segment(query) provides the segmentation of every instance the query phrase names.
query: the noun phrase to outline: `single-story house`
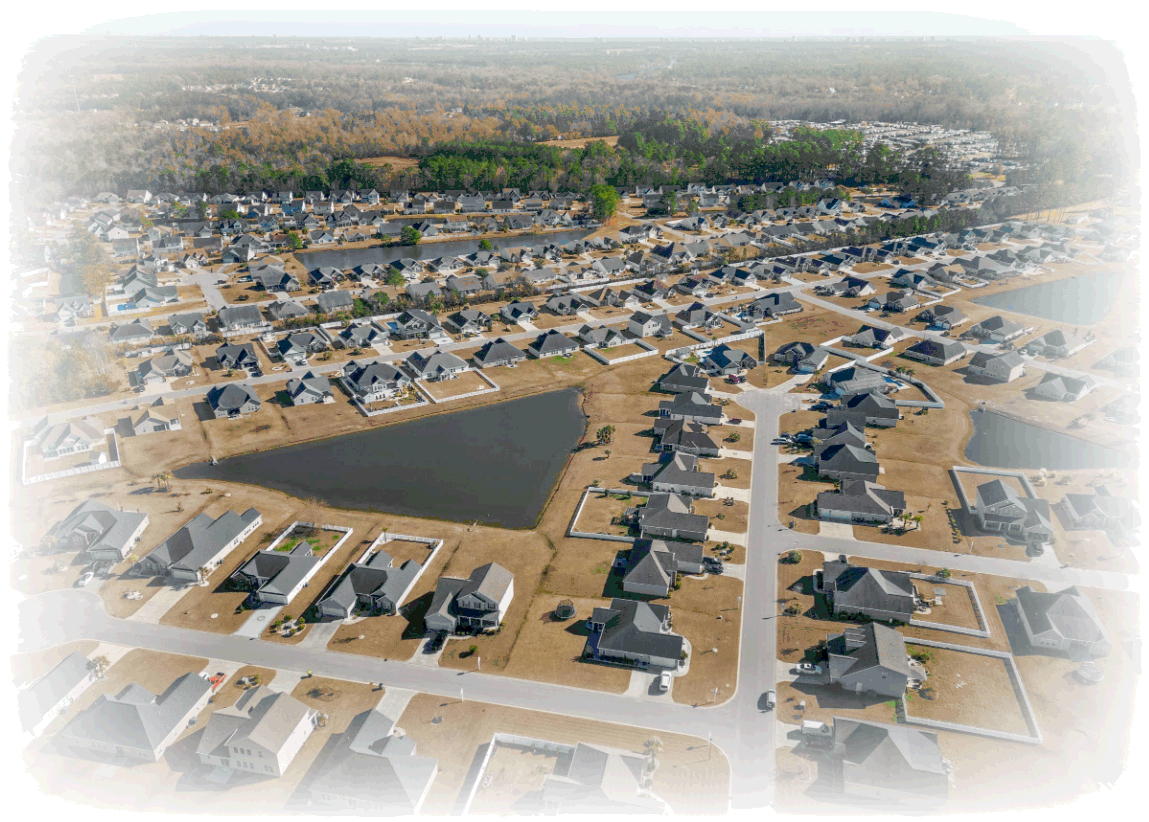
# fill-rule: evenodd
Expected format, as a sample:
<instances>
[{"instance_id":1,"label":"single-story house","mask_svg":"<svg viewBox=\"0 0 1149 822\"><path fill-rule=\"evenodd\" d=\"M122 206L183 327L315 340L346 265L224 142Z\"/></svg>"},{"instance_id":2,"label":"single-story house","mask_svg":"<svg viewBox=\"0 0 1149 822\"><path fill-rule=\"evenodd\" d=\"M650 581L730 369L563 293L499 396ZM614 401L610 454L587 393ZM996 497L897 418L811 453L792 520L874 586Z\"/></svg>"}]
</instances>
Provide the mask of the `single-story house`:
<instances>
[{"instance_id":1,"label":"single-story house","mask_svg":"<svg viewBox=\"0 0 1149 822\"><path fill-rule=\"evenodd\" d=\"M685 639L671 631L670 609L666 606L626 599L614 598L608 608L595 608L586 623L589 631L584 656L632 666L643 669L651 668L675 670L681 665L685 651Z\"/></svg>"},{"instance_id":2,"label":"single-story house","mask_svg":"<svg viewBox=\"0 0 1149 822\"><path fill-rule=\"evenodd\" d=\"M238 546L263 523L262 515L256 508L249 508L242 515L230 510L215 518L206 513L198 514L132 566L131 573L137 576L165 576L176 582L188 584L198 583L220 564L229 552Z\"/></svg>"}]
</instances>

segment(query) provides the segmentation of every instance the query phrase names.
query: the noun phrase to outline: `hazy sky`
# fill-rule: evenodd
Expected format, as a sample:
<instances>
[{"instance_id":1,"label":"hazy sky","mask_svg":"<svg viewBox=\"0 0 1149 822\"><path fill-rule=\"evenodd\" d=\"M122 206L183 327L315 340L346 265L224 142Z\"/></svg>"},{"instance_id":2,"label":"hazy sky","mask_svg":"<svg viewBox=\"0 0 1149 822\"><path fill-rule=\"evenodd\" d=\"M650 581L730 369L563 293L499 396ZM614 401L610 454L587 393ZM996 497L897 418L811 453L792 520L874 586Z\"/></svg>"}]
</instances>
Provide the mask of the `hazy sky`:
<instances>
[{"instance_id":1,"label":"hazy sky","mask_svg":"<svg viewBox=\"0 0 1149 822\"><path fill-rule=\"evenodd\" d=\"M390 11L371 10L341 11L278 10L274 11L201 11L169 12L122 18L87 27L87 33L116 34L334 36L455 36L600 37L639 36L662 37L697 37L935 35L1019 35L1028 30L1008 21L986 19L964 14L912 11L851 11L763 11L712 13L701 19L697 11L662 10L656 15L641 11L616 11L588 14L586 10L574 11L477 10L444 12L440 10Z\"/></svg>"}]
</instances>

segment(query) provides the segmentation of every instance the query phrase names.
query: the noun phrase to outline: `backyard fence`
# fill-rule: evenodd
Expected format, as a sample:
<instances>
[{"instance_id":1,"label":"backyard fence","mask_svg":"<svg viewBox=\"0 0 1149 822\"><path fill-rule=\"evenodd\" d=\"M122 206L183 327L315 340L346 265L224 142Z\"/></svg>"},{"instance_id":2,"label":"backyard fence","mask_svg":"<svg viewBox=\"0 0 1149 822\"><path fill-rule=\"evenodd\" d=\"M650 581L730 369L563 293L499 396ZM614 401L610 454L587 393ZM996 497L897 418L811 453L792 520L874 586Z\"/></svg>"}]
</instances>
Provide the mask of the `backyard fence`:
<instances>
[{"instance_id":1,"label":"backyard fence","mask_svg":"<svg viewBox=\"0 0 1149 822\"><path fill-rule=\"evenodd\" d=\"M68 469L31 476L27 474L28 453L31 443L25 442L23 446L21 465L22 483L26 485L57 479L122 467L117 436L113 430L108 436L106 441L108 448L108 458L105 462L88 464Z\"/></svg>"},{"instance_id":2,"label":"backyard fence","mask_svg":"<svg viewBox=\"0 0 1149 822\"><path fill-rule=\"evenodd\" d=\"M608 541L632 543L634 538L626 536L604 534L592 532L583 532L576 529L577 522L586 502L592 494L606 495L613 494L634 494L631 489L602 489L590 487L585 490L568 527L567 535L571 537L603 540Z\"/></svg>"},{"instance_id":3,"label":"backyard fence","mask_svg":"<svg viewBox=\"0 0 1149 822\"><path fill-rule=\"evenodd\" d=\"M644 350L640 353L611 359L600 353L598 349L588 346L584 347L584 351L593 358L607 365L612 365L619 364L657 355L659 350L642 340L635 340L634 344Z\"/></svg>"}]
</instances>

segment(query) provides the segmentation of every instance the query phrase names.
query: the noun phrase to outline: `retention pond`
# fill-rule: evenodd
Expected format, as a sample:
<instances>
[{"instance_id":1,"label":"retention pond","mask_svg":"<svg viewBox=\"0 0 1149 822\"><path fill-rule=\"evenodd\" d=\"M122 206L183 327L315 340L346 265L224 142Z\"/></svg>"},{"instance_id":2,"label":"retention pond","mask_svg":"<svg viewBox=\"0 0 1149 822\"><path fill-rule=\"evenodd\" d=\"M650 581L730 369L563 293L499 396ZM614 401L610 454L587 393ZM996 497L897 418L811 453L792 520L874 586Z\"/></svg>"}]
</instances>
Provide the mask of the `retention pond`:
<instances>
[{"instance_id":1,"label":"retention pond","mask_svg":"<svg viewBox=\"0 0 1149 822\"><path fill-rule=\"evenodd\" d=\"M1136 454L1104 447L1066 434L1059 433L990 411L970 411L975 431L964 452L966 458L980 466L1013 469L1032 469L1045 468L1051 470L1135 468Z\"/></svg>"},{"instance_id":2,"label":"retention pond","mask_svg":"<svg viewBox=\"0 0 1149 822\"><path fill-rule=\"evenodd\" d=\"M464 522L479 522L511 528L530 528L535 524L567 459L583 435L586 423L576 389L567 389L468 410L439 415L374 430L219 460L218 464L198 463L174 471L177 478L241 482L275 489L303 498L320 500L332 506Z\"/></svg>"},{"instance_id":3,"label":"retention pond","mask_svg":"<svg viewBox=\"0 0 1149 822\"><path fill-rule=\"evenodd\" d=\"M972 303L1075 326L1092 325L1104 319L1112 309L1118 295L1126 285L1128 274L1124 272L1101 271L1042 283L974 298Z\"/></svg>"}]
</instances>

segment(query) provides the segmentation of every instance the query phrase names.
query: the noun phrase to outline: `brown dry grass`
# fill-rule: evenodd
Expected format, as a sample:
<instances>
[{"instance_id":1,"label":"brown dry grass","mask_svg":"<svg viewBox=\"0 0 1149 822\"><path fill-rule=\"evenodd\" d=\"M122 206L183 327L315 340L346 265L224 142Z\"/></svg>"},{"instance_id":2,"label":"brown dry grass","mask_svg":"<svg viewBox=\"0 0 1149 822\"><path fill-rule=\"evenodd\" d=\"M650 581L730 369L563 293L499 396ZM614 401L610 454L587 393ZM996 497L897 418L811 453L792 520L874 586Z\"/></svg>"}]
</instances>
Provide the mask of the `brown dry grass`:
<instances>
[{"instance_id":1,"label":"brown dry grass","mask_svg":"<svg viewBox=\"0 0 1149 822\"><path fill-rule=\"evenodd\" d=\"M643 729L473 702L419 695L412 700L398 723L416 742L420 755L438 758L440 771L436 779L436 789L428 797L425 812L434 815L448 815L455 805L474 760L497 731L572 745L581 742L642 752L644 743L654 734ZM714 749L708 753L705 741L693 737L659 732L656 736L664 743L659 759L661 766L654 775L653 790L670 804L677 814L719 814L726 810L729 779L729 765L721 751ZM441 722L432 723L437 716Z\"/></svg>"},{"instance_id":2,"label":"brown dry grass","mask_svg":"<svg viewBox=\"0 0 1149 822\"><path fill-rule=\"evenodd\" d=\"M439 382L423 381L420 386L436 400L443 401L452 399L461 395L477 391L492 391L492 387L474 372L465 372L456 378Z\"/></svg>"},{"instance_id":3,"label":"brown dry grass","mask_svg":"<svg viewBox=\"0 0 1149 822\"><path fill-rule=\"evenodd\" d=\"M1004 660L972 653L914 645L907 640L907 651L912 654L924 651L931 655L925 666L929 678L922 691L931 690L935 698L929 699L909 691L906 696L907 708L911 716L919 717L1026 735L1028 730L1021 707L1018 702Z\"/></svg>"}]
</instances>

